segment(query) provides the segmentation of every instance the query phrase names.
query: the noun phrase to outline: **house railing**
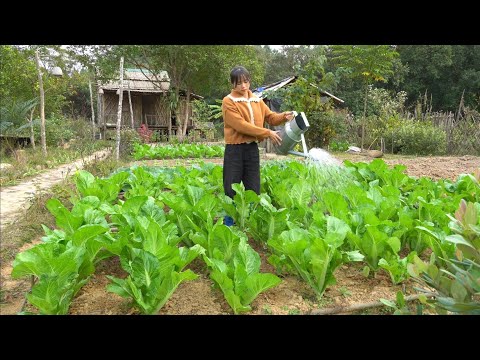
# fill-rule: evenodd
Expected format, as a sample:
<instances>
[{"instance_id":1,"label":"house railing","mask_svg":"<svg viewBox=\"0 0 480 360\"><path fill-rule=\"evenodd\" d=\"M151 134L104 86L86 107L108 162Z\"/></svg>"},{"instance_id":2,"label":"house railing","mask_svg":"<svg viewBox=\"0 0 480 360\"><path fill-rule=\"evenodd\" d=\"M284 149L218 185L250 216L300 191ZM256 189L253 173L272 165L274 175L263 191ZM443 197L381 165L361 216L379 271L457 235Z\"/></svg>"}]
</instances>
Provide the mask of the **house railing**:
<instances>
[{"instance_id":1,"label":"house railing","mask_svg":"<svg viewBox=\"0 0 480 360\"><path fill-rule=\"evenodd\" d=\"M150 126L168 127L168 125L167 118L159 115L145 114L144 117L144 123Z\"/></svg>"}]
</instances>

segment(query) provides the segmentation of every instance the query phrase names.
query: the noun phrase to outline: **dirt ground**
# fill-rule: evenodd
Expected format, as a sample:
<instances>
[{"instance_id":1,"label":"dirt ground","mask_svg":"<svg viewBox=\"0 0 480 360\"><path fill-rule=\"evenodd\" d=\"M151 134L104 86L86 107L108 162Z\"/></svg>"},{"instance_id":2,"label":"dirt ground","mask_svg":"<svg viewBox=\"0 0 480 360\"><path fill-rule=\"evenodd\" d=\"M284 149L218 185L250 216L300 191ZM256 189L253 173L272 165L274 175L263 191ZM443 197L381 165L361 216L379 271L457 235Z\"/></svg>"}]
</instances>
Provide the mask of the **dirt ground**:
<instances>
[{"instance_id":1,"label":"dirt ground","mask_svg":"<svg viewBox=\"0 0 480 360\"><path fill-rule=\"evenodd\" d=\"M402 158L386 155L383 159L387 164L391 166L399 164L403 164L407 167L405 171L409 176L422 177L422 176L437 180L441 178L455 180L457 176L463 173L472 173L475 169L480 168L480 157L468 155L457 157L430 157ZM369 162L373 159L362 155L346 154L340 154L335 156L341 160L349 160L353 162L361 161L364 162Z\"/></svg>"},{"instance_id":2,"label":"dirt ground","mask_svg":"<svg viewBox=\"0 0 480 360\"><path fill-rule=\"evenodd\" d=\"M259 295L252 303L252 311L246 314L255 315L263 314L267 315L308 314L311 310L379 301L380 298L395 300L396 291L403 290L406 295L415 293L412 280L397 286L392 285L388 274L381 270L375 275L367 278L362 275L363 263L353 263L340 266L335 272L337 284L328 288L320 301L316 300L312 290L301 280L292 276L285 276L279 285ZM201 259L197 259L188 266L199 276L196 280L184 282L180 285L158 314L165 315L183 314L188 315L228 315L233 313L220 290L214 287L208 275L206 266ZM94 314L120 315L125 314L139 314L131 306L128 300L106 291L105 287L109 282L105 275L123 277L127 275L121 268L117 258L112 258L104 261L98 265L95 273L90 280L81 290L72 303L69 313L73 315ZM418 177L425 176L435 179L445 178L454 180L459 174L472 172L480 166L480 157L470 156L455 157L391 158L383 158L388 165L403 164L407 166L406 174ZM30 279L11 280L12 262L1 264L1 288L0 315L19 313L24 304L25 294L30 288ZM260 255L262 260L261 272L273 272L273 268L266 260L267 252L253 240L249 242ZM358 155L342 154L335 157L342 161L346 159L353 161L370 161L371 159ZM390 314L390 310L383 307L356 313L359 314ZM22 247L19 251L23 251L39 241L39 239ZM34 311L34 309L27 304L24 309ZM154 165L155 161L147 164Z\"/></svg>"}]
</instances>

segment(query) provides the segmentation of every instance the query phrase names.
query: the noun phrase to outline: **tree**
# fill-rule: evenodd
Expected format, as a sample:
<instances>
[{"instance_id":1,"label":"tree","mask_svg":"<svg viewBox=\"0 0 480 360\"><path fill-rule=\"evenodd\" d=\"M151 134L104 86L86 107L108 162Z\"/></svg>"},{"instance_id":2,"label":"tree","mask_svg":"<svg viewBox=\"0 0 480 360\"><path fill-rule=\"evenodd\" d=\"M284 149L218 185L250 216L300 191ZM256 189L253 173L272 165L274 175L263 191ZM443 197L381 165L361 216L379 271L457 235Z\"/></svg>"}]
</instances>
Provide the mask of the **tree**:
<instances>
[{"instance_id":1,"label":"tree","mask_svg":"<svg viewBox=\"0 0 480 360\"><path fill-rule=\"evenodd\" d=\"M110 63L121 55L125 57L125 63L129 66L147 70L154 76L162 71L167 71L169 76L172 90L175 94L174 98L179 99L180 90L184 90L187 100L181 128L178 135L181 140L185 137L189 113L189 99L192 92L209 95L226 94L230 85L228 79L231 68L235 65L241 64L247 67L252 74L252 81L263 82L263 68L255 55L254 46L198 45L123 45L113 47L103 55L101 67L107 70L111 69ZM178 104L177 100L169 102L173 105Z\"/></svg>"},{"instance_id":2,"label":"tree","mask_svg":"<svg viewBox=\"0 0 480 360\"><path fill-rule=\"evenodd\" d=\"M18 101L23 101L37 97L38 93L35 88L37 81L37 75L34 61L33 60L33 52L22 50L14 46L6 45L0 46L0 99L6 102L15 99Z\"/></svg>"},{"instance_id":3,"label":"tree","mask_svg":"<svg viewBox=\"0 0 480 360\"><path fill-rule=\"evenodd\" d=\"M401 61L409 68L409 75L403 82L404 90L408 92L409 105L414 105L419 97L423 97L425 93L430 94L432 101L432 107L434 111L446 110L453 111L457 108L463 92L465 91L465 105L476 109L479 105L480 83L480 45L399 45L398 50Z\"/></svg>"},{"instance_id":4,"label":"tree","mask_svg":"<svg viewBox=\"0 0 480 360\"><path fill-rule=\"evenodd\" d=\"M332 109L331 102L325 100L321 90L330 90L332 83L332 74L325 73L324 69L325 57L318 58L313 58L303 66L297 69L298 78L294 83L283 88L277 90L273 93L268 95L270 99L277 98L282 98L281 111L294 110L298 112L304 111L310 124L309 131L304 134L309 144L322 147L326 146L335 134L337 125L332 122Z\"/></svg>"},{"instance_id":5,"label":"tree","mask_svg":"<svg viewBox=\"0 0 480 360\"><path fill-rule=\"evenodd\" d=\"M43 84L43 75L41 69L40 62L40 58L38 49L35 54L38 74L40 94L40 109L41 123L40 127L41 133L41 143L42 151L45 158L47 156L46 141L45 117L45 96Z\"/></svg>"},{"instance_id":6,"label":"tree","mask_svg":"<svg viewBox=\"0 0 480 360\"><path fill-rule=\"evenodd\" d=\"M35 148L34 132L33 128L34 124L33 117L33 113L38 103L38 98L25 101L20 101L12 100L1 104L0 109L0 134L12 134L17 135L22 134L25 128L30 128L30 137L33 148Z\"/></svg>"},{"instance_id":7,"label":"tree","mask_svg":"<svg viewBox=\"0 0 480 360\"><path fill-rule=\"evenodd\" d=\"M333 52L333 61L337 63L339 67L348 68L352 78L358 77L362 79L364 90L364 107L362 121L362 126L361 147L363 150L364 144L366 114L367 110L368 86L377 81L381 81L386 82L389 75L393 74L392 68L393 64L393 60L398 54L393 47L385 45L378 45L374 46L368 45L339 45L337 46L332 46Z\"/></svg>"},{"instance_id":8,"label":"tree","mask_svg":"<svg viewBox=\"0 0 480 360\"><path fill-rule=\"evenodd\" d=\"M311 62L315 62L323 64L325 60L325 46L313 45L302 45L298 46L288 45L283 45L280 51L271 48L267 46L256 46L258 57L265 67L265 82L266 84L275 82L292 75L298 75L305 66Z\"/></svg>"}]
</instances>

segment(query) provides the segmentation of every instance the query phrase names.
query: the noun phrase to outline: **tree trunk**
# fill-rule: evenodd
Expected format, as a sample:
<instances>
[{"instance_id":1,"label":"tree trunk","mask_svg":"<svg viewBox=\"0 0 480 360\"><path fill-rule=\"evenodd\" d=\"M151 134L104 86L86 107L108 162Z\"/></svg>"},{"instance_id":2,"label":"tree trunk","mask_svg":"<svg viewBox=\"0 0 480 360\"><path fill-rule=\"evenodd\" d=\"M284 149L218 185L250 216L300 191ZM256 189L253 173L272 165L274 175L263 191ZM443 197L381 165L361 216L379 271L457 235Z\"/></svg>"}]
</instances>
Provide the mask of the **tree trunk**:
<instances>
[{"instance_id":1,"label":"tree trunk","mask_svg":"<svg viewBox=\"0 0 480 360\"><path fill-rule=\"evenodd\" d=\"M92 126L93 140L95 140L95 120L94 109L93 98L91 81L89 78L89 88L90 96L91 108Z\"/></svg>"},{"instance_id":2,"label":"tree trunk","mask_svg":"<svg viewBox=\"0 0 480 360\"><path fill-rule=\"evenodd\" d=\"M364 146L365 129L366 115L367 105L368 87L368 82L366 82L365 86L365 90L364 109L362 123L362 128L361 145L361 149L363 152Z\"/></svg>"},{"instance_id":3,"label":"tree trunk","mask_svg":"<svg viewBox=\"0 0 480 360\"><path fill-rule=\"evenodd\" d=\"M172 113L171 106L169 106L168 119L167 118L168 130L168 140L170 140L172 135Z\"/></svg>"},{"instance_id":4,"label":"tree trunk","mask_svg":"<svg viewBox=\"0 0 480 360\"><path fill-rule=\"evenodd\" d=\"M116 159L119 160L120 156L120 137L121 132L120 131L121 127L122 111L123 89L123 71L124 57L121 57L120 62L120 77L119 94L119 98L117 116L116 137Z\"/></svg>"},{"instance_id":5,"label":"tree trunk","mask_svg":"<svg viewBox=\"0 0 480 360\"><path fill-rule=\"evenodd\" d=\"M131 97L130 87L130 83L128 81L128 89L129 105L131 120L131 128L133 129L135 128L134 124L134 120L132 104Z\"/></svg>"},{"instance_id":6,"label":"tree trunk","mask_svg":"<svg viewBox=\"0 0 480 360\"><path fill-rule=\"evenodd\" d=\"M185 108L185 115L183 127L182 132L182 139L185 139L186 136L189 119L189 113L190 97L191 93L189 89L188 88L187 93Z\"/></svg>"},{"instance_id":7,"label":"tree trunk","mask_svg":"<svg viewBox=\"0 0 480 360\"><path fill-rule=\"evenodd\" d=\"M105 109L105 95L103 94L101 94L101 106L103 129L103 134L105 140L106 138L106 126Z\"/></svg>"},{"instance_id":8,"label":"tree trunk","mask_svg":"<svg viewBox=\"0 0 480 360\"><path fill-rule=\"evenodd\" d=\"M34 106L31 111L30 118L29 117L30 131L30 138L33 150L35 150L36 146L35 145L34 131L33 124L33 116L35 108Z\"/></svg>"},{"instance_id":9,"label":"tree trunk","mask_svg":"<svg viewBox=\"0 0 480 360\"><path fill-rule=\"evenodd\" d=\"M40 59L38 49L35 53L36 58L36 62L38 74L39 83L40 97L40 112L41 122L40 127L41 139L41 143L43 155L46 159L47 153L46 142L45 119L45 100L42 75L40 67Z\"/></svg>"},{"instance_id":10,"label":"tree trunk","mask_svg":"<svg viewBox=\"0 0 480 360\"><path fill-rule=\"evenodd\" d=\"M105 134L104 129L102 125L103 124L102 105L102 94L98 93L97 96L97 123L99 127L100 131L100 138L103 139L105 138Z\"/></svg>"},{"instance_id":11,"label":"tree trunk","mask_svg":"<svg viewBox=\"0 0 480 360\"><path fill-rule=\"evenodd\" d=\"M101 139L105 139L105 124L103 110L103 90L101 87L101 83L99 79L99 72L97 68L96 70L97 86L98 90L97 95L97 126L99 127L100 131L100 135Z\"/></svg>"}]
</instances>

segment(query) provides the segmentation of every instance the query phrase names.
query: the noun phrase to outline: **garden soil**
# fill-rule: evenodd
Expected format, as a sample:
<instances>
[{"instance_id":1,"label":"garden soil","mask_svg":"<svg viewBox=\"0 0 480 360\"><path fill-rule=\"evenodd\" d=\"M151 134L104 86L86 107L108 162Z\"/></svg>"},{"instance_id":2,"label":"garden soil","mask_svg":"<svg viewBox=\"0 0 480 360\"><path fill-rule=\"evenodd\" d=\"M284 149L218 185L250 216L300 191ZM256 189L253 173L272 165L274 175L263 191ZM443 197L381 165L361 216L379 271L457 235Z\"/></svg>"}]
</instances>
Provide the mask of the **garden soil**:
<instances>
[{"instance_id":1,"label":"garden soil","mask_svg":"<svg viewBox=\"0 0 480 360\"><path fill-rule=\"evenodd\" d=\"M282 277L282 281L279 285L260 294L251 304L252 310L246 314L252 315L265 314L269 315L306 314L313 310L348 306L363 303L377 302L381 298L394 300L397 292L401 290L407 295L415 294L413 281L409 280L402 285L392 285L389 275L381 269L373 276L366 277L362 274L363 264L359 263L342 264L335 272L337 283L327 289L321 299L317 300L312 290L301 280L293 276ZM220 290L214 287L208 276L208 271L205 265L199 258L187 266L199 275L197 279L181 283L158 314L163 315L229 315L233 313ZM124 278L128 275L120 266L118 258L110 258L100 263L91 279L80 291L71 304L69 315L92 315L96 314L115 315L139 314L128 301L115 294L106 291L106 286L109 282L107 275ZM454 180L459 174L472 172L480 166L480 157L471 156L453 157L434 157L391 159L387 156L383 159L388 165L405 164L407 175L419 177L425 176L437 180L441 178ZM24 305L25 293L30 289L30 279L11 280L12 261L1 264L1 293L0 314L17 314L21 309L35 311L29 304ZM261 272L274 272L273 268L267 261L268 254L261 245L250 239L250 245L259 253L262 263ZM344 154L336 156L339 160L362 161L370 162L372 159L359 155ZM179 160L170 161L144 161L135 163L147 165L177 165ZM388 314L392 312L383 307L365 310L356 314ZM17 250L22 251L41 241L37 239ZM275 155L262 156L262 160L282 158ZM222 160L212 160L221 165Z\"/></svg>"}]
</instances>

